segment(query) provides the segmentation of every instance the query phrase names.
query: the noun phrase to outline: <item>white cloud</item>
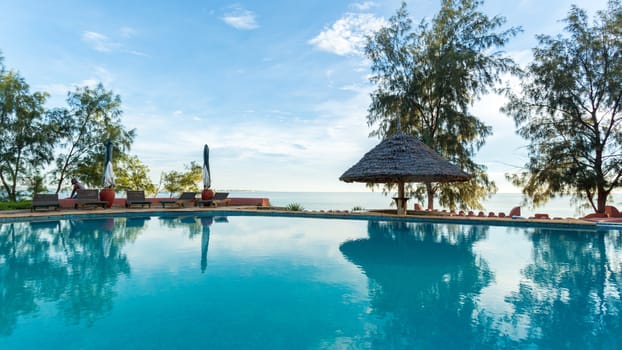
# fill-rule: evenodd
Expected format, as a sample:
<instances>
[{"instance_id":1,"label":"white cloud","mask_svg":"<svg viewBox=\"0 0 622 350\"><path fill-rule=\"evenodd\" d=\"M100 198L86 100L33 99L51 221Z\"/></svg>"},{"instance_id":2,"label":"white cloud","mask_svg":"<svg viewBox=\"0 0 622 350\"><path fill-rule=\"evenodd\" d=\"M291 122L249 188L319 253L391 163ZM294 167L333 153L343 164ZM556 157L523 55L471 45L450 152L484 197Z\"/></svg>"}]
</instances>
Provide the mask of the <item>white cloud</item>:
<instances>
[{"instance_id":1,"label":"white cloud","mask_svg":"<svg viewBox=\"0 0 622 350\"><path fill-rule=\"evenodd\" d=\"M136 30L130 27L121 27L119 30L121 37L126 38L130 38L136 35Z\"/></svg>"},{"instance_id":2,"label":"white cloud","mask_svg":"<svg viewBox=\"0 0 622 350\"><path fill-rule=\"evenodd\" d=\"M114 50L119 47L119 44L113 42L106 36L102 34L95 32L87 31L82 34L82 40L84 41L94 49L101 52L110 52Z\"/></svg>"},{"instance_id":3,"label":"white cloud","mask_svg":"<svg viewBox=\"0 0 622 350\"><path fill-rule=\"evenodd\" d=\"M130 110L125 116L126 126L139 128L139 134L132 148L132 152L139 156L151 168L152 180L157 182L160 172L179 168L184 164L199 160L205 142L210 146L210 155L218 188L277 190L311 190L322 191L332 190L355 191L366 190L362 184L347 184L339 181L338 177L379 141L368 137L369 131L365 120L366 109L369 104L369 87L352 87L348 90L352 92L351 97L331 99L315 106L312 113L318 118L301 118L297 112L276 108L253 112L259 115L287 115L277 123L268 123L265 118L244 118L236 115L236 127L231 129L230 120L197 115L201 120L196 120L181 110L175 110L161 115L157 111L145 113L143 107L138 115ZM167 130L167 140L176 140L169 143L161 140L162 130ZM143 123L148 114L150 123Z\"/></svg>"},{"instance_id":4,"label":"white cloud","mask_svg":"<svg viewBox=\"0 0 622 350\"><path fill-rule=\"evenodd\" d=\"M113 75L109 70L102 66L95 66L94 69L95 76L97 80L101 82L105 85L112 85L110 84L114 81L114 77Z\"/></svg>"},{"instance_id":5,"label":"white cloud","mask_svg":"<svg viewBox=\"0 0 622 350\"><path fill-rule=\"evenodd\" d=\"M124 48L122 44L111 39L107 36L103 34L91 31L87 31L82 34L82 40L88 44L92 48L97 51L109 53L112 52L122 52L137 56L149 57L148 55L142 52L125 48ZM135 30L128 27L119 28L121 37L127 39L135 34Z\"/></svg>"},{"instance_id":6,"label":"white cloud","mask_svg":"<svg viewBox=\"0 0 622 350\"><path fill-rule=\"evenodd\" d=\"M378 6L378 4L372 1L363 1L365 2L355 3L351 4L350 7L360 11L365 11Z\"/></svg>"},{"instance_id":7,"label":"white cloud","mask_svg":"<svg viewBox=\"0 0 622 350\"><path fill-rule=\"evenodd\" d=\"M374 32L387 24L386 19L373 16L372 14L361 14L347 13L346 15L335 22L330 28L326 28L318 35L308 42L321 50L333 53L342 56L352 54L362 54L362 50L365 44L365 36Z\"/></svg>"},{"instance_id":8,"label":"white cloud","mask_svg":"<svg viewBox=\"0 0 622 350\"><path fill-rule=\"evenodd\" d=\"M95 79L86 79L79 83L73 84L73 87L88 87L92 89L96 87L99 82L99 80Z\"/></svg>"},{"instance_id":9,"label":"white cloud","mask_svg":"<svg viewBox=\"0 0 622 350\"><path fill-rule=\"evenodd\" d=\"M246 30L250 30L255 29L259 27L256 20L256 15L251 11L245 9L240 6L235 6L231 11L223 16L223 21L229 25L237 29Z\"/></svg>"}]
</instances>

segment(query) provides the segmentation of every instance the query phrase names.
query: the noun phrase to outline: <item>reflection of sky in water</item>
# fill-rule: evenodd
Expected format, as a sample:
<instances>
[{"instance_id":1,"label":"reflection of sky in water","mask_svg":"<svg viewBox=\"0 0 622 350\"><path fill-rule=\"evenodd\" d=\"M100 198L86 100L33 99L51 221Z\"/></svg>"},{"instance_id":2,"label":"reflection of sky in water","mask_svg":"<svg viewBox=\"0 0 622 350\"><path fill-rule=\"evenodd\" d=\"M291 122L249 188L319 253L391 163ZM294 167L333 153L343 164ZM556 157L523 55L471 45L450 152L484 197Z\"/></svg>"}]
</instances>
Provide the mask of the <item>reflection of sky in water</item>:
<instances>
[{"instance_id":1,"label":"reflection of sky in water","mask_svg":"<svg viewBox=\"0 0 622 350\"><path fill-rule=\"evenodd\" d=\"M231 216L223 219L172 215L164 218L62 221L45 224L3 224L0 228L0 348L266 348L479 348L483 347L564 348L563 337L572 332L571 340L583 347L614 348L620 344L620 274L622 240L618 233L572 232L480 226L397 223L297 218Z\"/></svg>"}]
</instances>

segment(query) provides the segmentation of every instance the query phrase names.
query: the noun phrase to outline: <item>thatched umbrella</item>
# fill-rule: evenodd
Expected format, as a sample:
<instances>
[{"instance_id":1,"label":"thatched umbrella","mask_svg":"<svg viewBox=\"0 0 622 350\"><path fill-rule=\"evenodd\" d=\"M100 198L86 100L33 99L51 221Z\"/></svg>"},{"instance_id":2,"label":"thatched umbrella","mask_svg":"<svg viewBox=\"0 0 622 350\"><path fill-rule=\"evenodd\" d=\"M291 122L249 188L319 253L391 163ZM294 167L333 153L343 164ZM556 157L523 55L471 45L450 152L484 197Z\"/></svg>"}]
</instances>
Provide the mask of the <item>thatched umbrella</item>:
<instances>
[{"instance_id":1,"label":"thatched umbrella","mask_svg":"<svg viewBox=\"0 0 622 350\"><path fill-rule=\"evenodd\" d=\"M398 133L386 139L364 155L362 159L348 170L340 177L340 181L351 182L378 183L396 183L398 187L398 196L396 200L398 214L405 214L407 198L404 197L404 185L408 182L421 182L425 183L436 182L444 182L467 181L471 176L439 155L433 150L415 137L398 132Z\"/></svg>"}]
</instances>

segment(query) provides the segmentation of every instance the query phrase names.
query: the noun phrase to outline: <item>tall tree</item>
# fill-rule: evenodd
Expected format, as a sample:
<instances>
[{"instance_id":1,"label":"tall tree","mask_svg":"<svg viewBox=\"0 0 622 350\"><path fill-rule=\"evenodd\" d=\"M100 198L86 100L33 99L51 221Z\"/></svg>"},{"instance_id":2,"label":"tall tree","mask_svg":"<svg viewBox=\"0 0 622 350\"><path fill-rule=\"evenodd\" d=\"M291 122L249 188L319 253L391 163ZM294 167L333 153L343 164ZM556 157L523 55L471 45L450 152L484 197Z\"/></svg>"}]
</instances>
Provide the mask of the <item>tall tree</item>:
<instances>
[{"instance_id":1,"label":"tall tree","mask_svg":"<svg viewBox=\"0 0 622 350\"><path fill-rule=\"evenodd\" d=\"M141 162L139 158L135 156L124 157L118 162L118 166L115 170L116 180L115 189L123 191L140 189L145 191L149 195L155 196L157 191L156 185L151 182L149 176L149 167Z\"/></svg>"},{"instance_id":2,"label":"tall tree","mask_svg":"<svg viewBox=\"0 0 622 350\"><path fill-rule=\"evenodd\" d=\"M503 110L513 117L518 127L518 134L529 141L529 158L524 171L510 176L514 184L520 186L526 197L536 205L543 203L556 195L572 195L579 202L587 203L598 213L604 212L607 199L611 191L622 184L622 116L620 112L622 99L622 4L620 0L609 0L607 9L598 11L591 26L585 10L572 6L565 21L566 36L538 35L538 46L533 50L534 60L528 67L521 94L509 93L510 100Z\"/></svg>"},{"instance_id":3,"label":"tall tree","mask_svg":"<svg viewBox=\"0 0 622 350\"><path fill-rule=\"evenodd\" d=\"M473 157L491 133L491 129L468 110L477 98L493 89L500 81L500 74L517 71L514 62L499 51L507 42L519 32L519 28L500 29L505 23L505 17L496 16L491 18L478 11L483 1L475 0L443 0L440 10L430 22L424 20L414 28L404 2L385 28L381 29L369 38L365 52L372 63L372 81L376 86L369 109L368 122L370 126L378 124L378 129L371 134L384 138L398 132L398 119L401 125L401 131L416 136L437 152L474 176L472 180L459 184L417 184L410 188L417 199L422 200L427 196L427 207L432 209L437 195L441 205L453 208L481 207L480 201L488 194L496 191L496 186L486 175L484 166L474 162Z\"/></svg>"},{"instance_id":4,"label":"tall tree","mask_svg":"<svg viewBox=\"0 0 622 350\"><path fill-rule=\"evenodd\" d=\"M31 93L28 85L18 73L0 67L0 183L9 200L16 201L18 194L18 184L25 182L25 179L39 173L40 169L53 160L53 147L58 128L45 113L44 104L47 97L47 93L37 92ZM0 65L2 64L0 56Z\"/></svg>"},{"instance_id":5,"label":"tall tree","mask_svg":"<svg viewBox=\"0 0 622 350\"><path fill-rule=\"evenodd\" d=\"M60 191L65 180L70 176L78 178L88 186L99 186L101 182L105 155L105 142L108 138L113 142L114 150L113 165L125 156L129 150L135 136L135 129L128 130L122 125L121 118L122 113L120 96L105 90L101 83L94 88L86 87L80 87L69 93L67 99L68 109L57 109L52 112L60 117L64 122L62 129L66 132L61 145L61 150L56 159L56 168L54 172L57 181L56 192Z\"/></svg>"}]
</instances>

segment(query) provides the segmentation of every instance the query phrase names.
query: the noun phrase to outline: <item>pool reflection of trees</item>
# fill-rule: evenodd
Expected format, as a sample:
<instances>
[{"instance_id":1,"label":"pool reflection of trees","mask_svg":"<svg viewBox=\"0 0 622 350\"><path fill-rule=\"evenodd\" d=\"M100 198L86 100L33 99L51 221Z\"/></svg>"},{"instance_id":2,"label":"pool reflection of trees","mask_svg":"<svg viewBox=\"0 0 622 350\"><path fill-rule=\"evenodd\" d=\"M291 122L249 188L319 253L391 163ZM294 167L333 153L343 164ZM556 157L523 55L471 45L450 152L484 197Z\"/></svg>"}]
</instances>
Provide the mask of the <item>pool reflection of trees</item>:
<instances>
[{"instance_id":1,"label":"pool reflection of trees","mask_svg":"<svg viewBox=\"0 0 622 350\"><path fill-rule=\"evenodd\" d=\"M478 314L476 296L492 279L492 273L484 261L476 258L472 250L473 244L486 236L488 226L471 226L419 224L400 222L382 222L370 221L368 225L369 238L345 242L339 248L348 260L359 266L369 279L369 291L373 313L383 320L383 327L370 337L374 348L429 348L434 344L439 344L443 348L477 348L477 344L485 345L492 341L485 327L475 327L474 317Z\"/></svg>"},{"instance_id":2,"label":"pool reflection of trees","mask_svg":"<svg viewBox=\"0 0 622 350\"><path fill-rule=\"evenodd\" d=\"M533 261L522 270L523 279L520 284L520 288L505 299L514 305L515 310L510 319L513 324L522 323L529 330L521 341L521 345L535 344L542 348L615 349L622 348L622 256L622 235L619 231L599 232L572 231L567 232L538 229L529 234L533 245Z\"/></svg>"},{"instance_id":3,"label":"pool reflection of trees","mask_svg":"<svg viewBox=\"0 0 622 350\"><path fill-rule=\"evenodd\" d=\"M11 335L19 316L37 313L42 302L54 302L67 322L91 324L113 308L114 286L121 275L129 276L131 272L129 261L121 249L127 244L134 242L144 229L145 223L150 217L113 218L80 220L19 223L8 223L0 226L0 335ZM205 272L211 222L227 222L227 217L184 217L163 221L169 226L189 227L191 236L201 234L201 270Z\"/></svg>"},{"instance_id":4,"label":"pool reflection of trees","mask_svg":"<svg viewBox=\"0 0 622 350\"><path fill-rule=\"evenodd\" d=\"M378 348L428 348L432 347L471 348L511 347L516 348L551 348L622 349L622 290L620 285L622 269L622 234L618 232L603 233L536 229L527 234L533 245L533 261L522 270L523 279L518 290L505 297L506 301L514 306L510 313L492 314L479 305L478 296L484 286L491 284L493 277L488 265L472 252L472 245L486 235L486 227L369 222L369 238L345 242L340 248L345 257L358 266L368 276L372 313L384 320L380 329L368 339Z\"/></svg>"},{"instance_id":5,"label":"pool reflection of trees","mask_svg":"<svg viewBox=\"0 0 622 350\"><path fill-rule=\"evenodd\" d=\"M91 324L112 308L112 300L115 295L114 286L120 275L130 275L129 261L122 251L124 245L135 240L140 231L140 228L122 229L125 220L102 219L74 220L62 224L58 221L4 224L0 229L0 335L10 335L19 316L38 312L40 303L54 302L67 322Z\"/></svg>"}]
</instances>

